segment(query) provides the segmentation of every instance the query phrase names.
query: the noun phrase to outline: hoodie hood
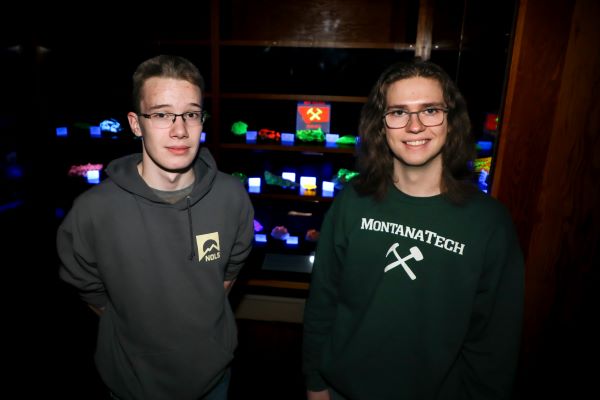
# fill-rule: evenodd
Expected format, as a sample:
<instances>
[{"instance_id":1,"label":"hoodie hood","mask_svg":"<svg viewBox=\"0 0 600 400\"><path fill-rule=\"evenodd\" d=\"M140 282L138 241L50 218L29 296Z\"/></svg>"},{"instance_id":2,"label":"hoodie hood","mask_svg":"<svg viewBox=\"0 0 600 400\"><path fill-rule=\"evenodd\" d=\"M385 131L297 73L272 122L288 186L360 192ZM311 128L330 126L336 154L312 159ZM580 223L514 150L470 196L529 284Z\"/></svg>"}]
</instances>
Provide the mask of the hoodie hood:
<instances>
[{"instance_id":1,"label":"hoodie hood","mask_svg":"<svg viewBox=\"0 0 600 400\"><path fill-rule=\"evenodd\" d=\"M145 201L161 204L168 204L157 196L138 173L137 166L142 160L142 154L138 153L116 159L109 163L105 171L108 176L113 182L124 190L133 194L139 197ZM192 167L194 169L195 179L194 187L188 198L182 200L174 204L169 205L183 210L196 203L211 189L217 173L216 162L207 148L201 148L196 158Z\"/></svg>"}]
</instances>

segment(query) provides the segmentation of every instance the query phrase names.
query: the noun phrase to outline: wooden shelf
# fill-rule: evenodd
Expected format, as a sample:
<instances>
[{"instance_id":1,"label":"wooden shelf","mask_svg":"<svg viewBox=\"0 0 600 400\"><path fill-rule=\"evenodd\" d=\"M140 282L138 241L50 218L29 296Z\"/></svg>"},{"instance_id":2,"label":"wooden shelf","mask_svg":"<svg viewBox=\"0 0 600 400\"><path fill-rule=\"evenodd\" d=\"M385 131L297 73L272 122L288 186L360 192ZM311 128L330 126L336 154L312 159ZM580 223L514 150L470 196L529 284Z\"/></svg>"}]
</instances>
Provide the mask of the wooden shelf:
<instances>
[{"instance_id":1,"label":"wooden shelf","mask_svg":"<svg viewBox=\"0 0 600 400\"><path fill-rule=\"evenodd\" d=\"M324 197L315 195L313 196L307 195L303 195L292 193L249 193L251 198L261 199L278 200L283 200L303 202L319 203L324 202L332 202L335 197Z\"/></svg>"},{"instance_id":2,"label":"wooden shelf","mask_svg":"<svg viewBox=\"0 0 600 400\"><path fill-rule=\"evenodd\" d=\"M316 154L327 153L354 154L357 149L353 146L347 146L327 147L323 145L319 146L315 145L283 145L278 143L268 144L229 143L220 143L219 146L221 149L225 149L269 151L281 151L286 152L309 153L318 153Z\"/></svg>"},{"instance_id":3,"label":"wooden shelf","mask_svg":"<svg viewBox=\"0 0 600 400\"><path fill-rule=\"evenodd\" d=\"M171 45L172 46L210 46L213 42L209 39L157 39L156 43L158 47Z\"/></svg>"},{"instance_id":4,"label":"wooden shelf","mask_svg":"<svg viewBox=\"0 0 600 400\"><path fill-rule=\"evenodd\" d=\"M316 40L312 41L298 40L223 40L218 43L222 46L255 47L288 47L311 48L339 48L362 49L389 49L397 51L414 51L415 47L414 43L371 42L358 42L336 41L324 41Z\"/></svg>"},{"instance_id":5,"label":"wooden shelf","mask_svg":"<svg viewBox=\"0 0 600 400\"><path fill-rule=\"evenodd\" d=\"M310 285L308 282L288 281L283 280L267 279L255 279L253 278L244 283L249 286L267 287L276 288L288 289L303 290L308 290Z\"/></svg>"},{"instance_id":6,"label":"wooden shelf","mask_svg":"<svg viewBox=\"0 0 600 400\"><path fill-rule=\"evenodd\" d=\"M298 94L286 94L264 93L221 93L221 99L249 99L254 100L258 99L267 100L281 100L304 101L310 100L310 101L333 102L360 103L365 103L368 97L364 96L340 96L320 95Z\"/></svg>"},{"instance_id":7,"label":"wooden shelf","mask_svg":"<svg viewBox=\"0 0 600 400\"><path fill-rule=\"evenodd\" d=\"M350 49L370 49L383 50L387 49L397 51L415 51L415 43L373 42L355 42L333 41L308 41L286 40L222 40L219 44L224 47L286 47L309 48L327 48ZM442 40L432 44L432 49L437 50L459 50L459 45L456 41Z\"/></svg>"}]
</instances>

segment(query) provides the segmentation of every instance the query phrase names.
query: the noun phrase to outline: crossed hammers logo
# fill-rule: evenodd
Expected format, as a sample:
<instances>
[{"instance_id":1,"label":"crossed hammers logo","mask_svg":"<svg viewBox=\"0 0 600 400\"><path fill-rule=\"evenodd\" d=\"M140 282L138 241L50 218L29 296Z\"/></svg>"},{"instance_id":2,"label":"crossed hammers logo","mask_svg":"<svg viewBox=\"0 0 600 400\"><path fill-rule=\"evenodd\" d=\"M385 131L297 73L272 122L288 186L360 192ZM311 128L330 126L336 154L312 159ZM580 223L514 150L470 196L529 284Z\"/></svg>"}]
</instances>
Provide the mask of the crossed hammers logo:
<instances>
[{"instance_id":1,"label":"crossed hammers logo","mask_svg":"<svg viewBox=\"0 0 600 400\"><path fill-rule=\"evenodd\" d=\"M324 112L320 108L316 108L312 107L311 108L307 110L306 114L309 115L310 113L310 118L309 116L310 121L316 120L320 120L321 119L320 115Z\"/></svg>"},{"instance_id":2,"label":"crossed hammers logo","mask_svg":"<svg viewBox=\"0 0 600 400\"><path fill-rule=\"evenodd\" d=\"M398 254L396 250L399 245L398 243L394 243L388 250L386 254L386 258L392 252L398 260L387 265L384 269L384 273L400 265L402 266L405 271L413 281L417 278L406 262L409 259L413 258L417 261L423 260L423 256L420 250L417 246L410 247L410 254L403 258Z\"/></svg>"}]
</instances>

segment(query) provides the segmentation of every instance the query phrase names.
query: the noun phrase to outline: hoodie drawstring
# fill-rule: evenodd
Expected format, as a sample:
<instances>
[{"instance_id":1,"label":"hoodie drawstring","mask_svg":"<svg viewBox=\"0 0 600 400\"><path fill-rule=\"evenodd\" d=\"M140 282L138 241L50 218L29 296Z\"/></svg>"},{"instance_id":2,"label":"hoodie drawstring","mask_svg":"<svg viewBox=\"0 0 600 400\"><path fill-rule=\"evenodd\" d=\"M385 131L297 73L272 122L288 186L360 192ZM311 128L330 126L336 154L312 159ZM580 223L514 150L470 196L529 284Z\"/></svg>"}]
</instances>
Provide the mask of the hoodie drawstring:
<instances>
[{"instance_id":1,"label":"hoodie drawstring","mask_svg":"<svg viewBox=\"0 0 600 400\"><path fill-rule=\"evenodd\" d=\"M189 260L193 260L195 256L194 243L194 239L192 221L191 209L190 200L190 196L186 196L188 217L189 227L190 238L191 250Z\"/></svg>"}]
</instances>

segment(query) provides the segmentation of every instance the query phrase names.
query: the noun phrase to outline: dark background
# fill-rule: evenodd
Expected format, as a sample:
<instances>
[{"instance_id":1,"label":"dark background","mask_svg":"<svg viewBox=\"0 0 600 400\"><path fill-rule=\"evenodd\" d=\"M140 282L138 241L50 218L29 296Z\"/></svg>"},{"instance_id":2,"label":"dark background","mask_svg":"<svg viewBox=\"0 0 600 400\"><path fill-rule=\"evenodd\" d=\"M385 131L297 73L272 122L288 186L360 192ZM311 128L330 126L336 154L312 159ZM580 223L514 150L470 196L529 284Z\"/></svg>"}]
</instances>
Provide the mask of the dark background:
<instances>
[{"instance_id":1,"label":"dark background","mask_svg":"<svg viewBox=\"0 0 600 400\"><path fill-rule=\"evenodd\" d=\"M90 186L81 179L67 177L66 171L72 163L104 162L139 149L140 144L128 130L125 115L129 108L130 78L136 65L147 57L164 52L181 54L196 62L207 79L210 94L214 76L210 48L210 16L206 12L206 1L183 5L171 4L155 9L143 4L131 6L86 5L86 11L54 3L32 10L17 5L5 6L0 27L0 222L2 248L5 362L9 371L5 390L25 398L56 396L63 398L96 398L102 390L92 364L96 318L77 298L76 294L57 279L58 262L54 247L55 229L76 195ZM516 103L523 97L530 102L522 105L523 114L509 126L519 135L512 135L505 170L517 172L499 192L512 194L507 202L519 217L515 220L534 251L536 236L546 238L550 230L564 232L559 260L545 260L539 250L528 262L528 317L538 327L524 352L526 364L520 373L519 388L522 398L542 398L553 394L571 398L594 382L594 368L586 366L597 355L597 268L598 238L597 219L566 213L561 226L546 221L544 203L556 202L558 213L569 207L591 209L585 197L551 196L544 201L553 180L544 176L562 169L543 170L562 155L560 145L549 143L553 118L569 106L558 101L557 82L567 61L554 62L555 53L566 53L567 41L587 26L576 25L568 32L574 4L591 4L585 1L563 1L551 6L541 1L520 1L536 14L528 19L528 42L523 63L515 73L525 74L520 83L534 82L510 99ZM255 92L270 84L269 91L365 96L383 67L410 54L404 51L381 52L370 49L305 49L230 45L221 48L220 91ZM435 1L434 43L450 42L449 50L433 50L431 59L441 64L457 81L468 102L475 136L483 136L482 125L486 112L500 112L505 100L505 88L510 59L514 18L513 2L468 2L465 10L462 1ZM242 324L241 363L250 369L254 385L298 388L298 327L270 326L265 330ZM252 34L267 36L282 23L245 18L244 1L222 1L222 39L239 39ZM583 144L579 143L564 170L583 164L585 172L571 177L586 182L591 192L597 184L597 151L589 150L598 144L592 106L575 114L592 124ZM211 149L218 153L216 138L226 134L228 120L240 115L254 116L253 106L236 99L221 99L221 132L207 124ZM392 34L394 42L414 42L417 1L406 1L400 9L391 10L406 23ZM106 118L119 118L125 129L117 138L90 139L84 126ZM359 104L344 104L334 120L340 130L353 130L358 120ZM294 102L278 102L273 129L293 122ZM53 130L60 124L73 128L67 141L56 137ZM265 332L281 337L266 346L258 341ZM594 81L570 98L575 102L595 87ZM542 116L531 123L522 115L535 114L540 107ZM578 134L565 125L561 134L565 138ZM588 252L578 257L576 240ZM269 348L277 348L280 357L268 353ZM572 193L584 193L580 182ZM276 365L282 375L272 377ZM372 1L373 8L387 2ZM559 186L572 185L567 178ZM270 368L258 360L270 360ZM290 381L282 374L291 371ZM206 108L213 106L209 95ZM579 59L595 59L589 54ZM551 33L561 31L559 39Z\"/></svg>"},{"instance_id":2,"label":"dark background","mask_svg":"<svg viewBox=\"0 0 600 400\"><path fill-rule=\"evenodd\" d=\"M66 172L73 164L103 163L138 150L141 144L128 129L126 114L130 109L131 76L136 66L148 57L165 52L183 55L197 64L206 79L208 94L213 88L211 53L206 39L210 36L210 20L205 2L150 8L144 4L130 9L86 4L86 11L62 8L60 4L42 5L33 16L21 6L8 9L3 19L13 18L15 29L2 24L0 57L2 94L0 101L0 160L2 166L0 204L5 205L0 215L3 232L4 298L8 313L6 328L11 379L5 389L13 389L23 397L34 397L42 394L68 398L101 396L102 388L94 369L93 356L97 320L71 289L57 279L58 261L54 246L56 229L76 195L90 187L81 177L69 177ZM226 46L221 51L220 90L224 92L250 93L268 90L274 93L328 94L366 96L381 71L395 61L412 58L412 52L353 48L315 48ZM484 11L472 5L464 16L462 0L437 5L435 35L455 42L463 35L461 51L435 51L431 59L441 64L457 81L470 106L475 135L481 136L486 112L498 112L502 101L514 11L512 2L495 2L495 16L483 23ZM269 22L244 18L243 1L222 2L222 37L226 39L272 34L255 26ZM213 132L210 119L205 128L211 146L232 120L240 119L259 124L252 117L266 104L231 99L222 101L223 125L221 132ZM355 134L361 104L339 104L333 108L332 132ZM267 102L274 111L268 124L279 131L294 131L296 102ZM397 42L414 42L418 2L409 0L401 11L406 28L395 33ZM125 128L118 134L91 140L87 127L108 118L116 118ZM249 338L259 338L254 327L245 327L247 336L240 351L252 358L266 357L268 350ZM289 333L296 348L291 356L299 359L298 328L281 327L279 331ZM266 222L277 213L277 209L267 206L256 213ZM55 127L68 126L69 138L56 138ZM293 383L298 384L299 366L293 362ZM247 349L257 346L264 351L259 355ZM224 157L223 170L233 170ZM210 113L211 99L209 94L205 102ZM300 209L312 208L309 204L297 204ZM337 165L336 156L330 156L330 163ZM239 361L251 365L246 357ZM311 221L316 229L320 221Z\"/></svg>"}]
</instances>

